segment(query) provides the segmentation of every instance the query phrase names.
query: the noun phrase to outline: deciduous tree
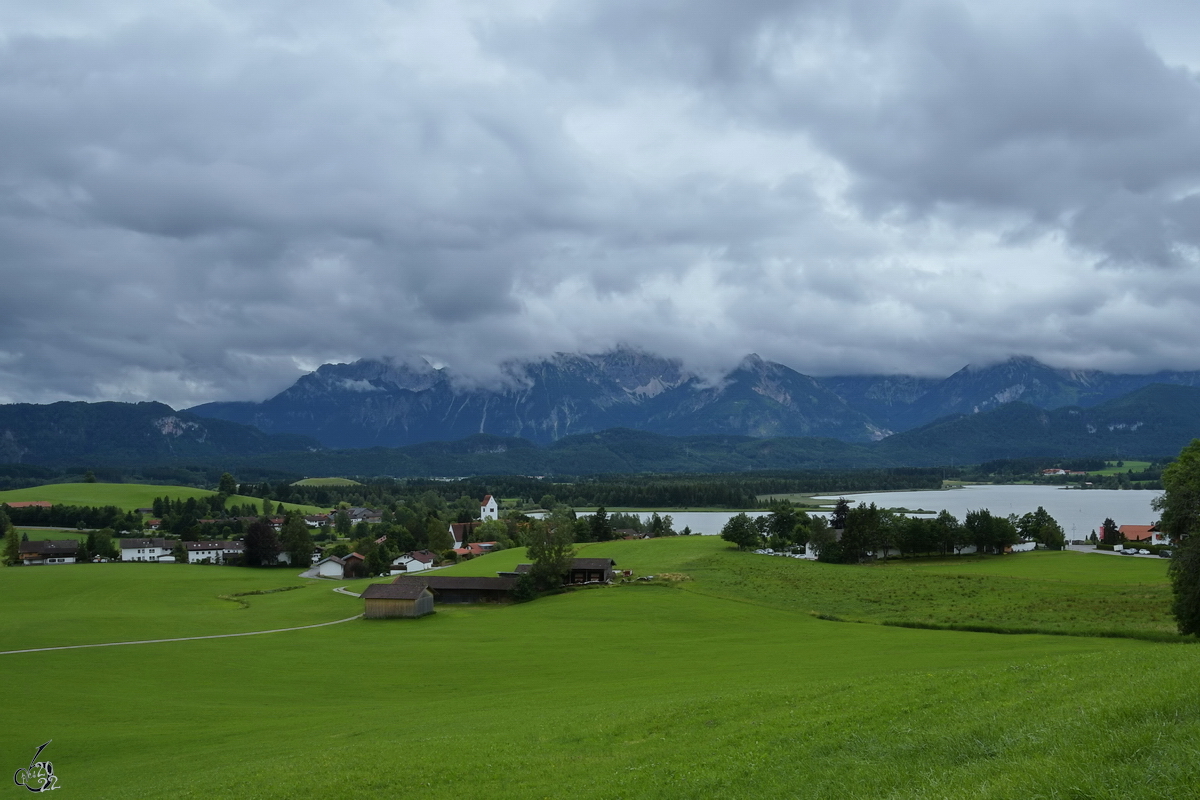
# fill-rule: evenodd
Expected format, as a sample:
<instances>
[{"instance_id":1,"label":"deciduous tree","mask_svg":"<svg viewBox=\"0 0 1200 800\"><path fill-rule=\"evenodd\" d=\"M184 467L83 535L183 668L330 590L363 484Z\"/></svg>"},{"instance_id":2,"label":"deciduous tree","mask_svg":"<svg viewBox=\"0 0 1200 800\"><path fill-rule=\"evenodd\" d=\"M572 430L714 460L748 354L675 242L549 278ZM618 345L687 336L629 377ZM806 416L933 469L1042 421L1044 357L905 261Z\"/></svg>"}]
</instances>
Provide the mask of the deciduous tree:
<instances>
[{"instance_id":1,"label":"deciduous tree","mask_svg":"<svg viewBox=\"0 0 1200 800\"><path fill-rule=\"evenodd\" d=\"M271 524L265 517L250 524L247 530L244 541L245 549L245 563L249 566L275 566L278 562L278 556L282 550L278 537Z\"/></svg>"},{"instance_id":2,"label":"deciduous tree","mask_svg":"<svg viewBox=\"0 0 1200 800\"><path fill-rule=\"evenodd\" d=\"M1162 479L1165 493L1155 501L1155 508L1163 512L1158 527L1170 536L1176 547L1169 570L1173 594L1172 611L1181 634L1200 634L1200 535L1200 469L1200 440L1193 440L1180 454L1177 460L1164 469Z\"/></svg>"},{"instance_id":3,"label":"deciduous tree","mask_svg":"<svg viewBox=\"0 0 1200 800\"><path fill-rule=\"evenodd\" d=\"M731 542L740 550L754 549L761 546L761 537L753 520L744 512L731 517L723 527L720 535L722 539Z\"/></svg>"},{"instance_id":4,"label":"deciduous tree","mask_svg":"<svg viewBox=\"0 0 1200 800\"><path fill-rule=\"evenodd\" d=\"M344 509L339 509L334 516L334 528L339 538L348 538L352 531L353 524L348 512Z\"/></svg>"},{"instance_id":5,"label":"deciduous tree","mask_svg":"<svg viewBox=\"0 0 1200 800\"><path fill-rule=\"evenodd\" d=\"M531 575L535 586L541 591L551 590L560 587L571 566L574 557L573 534L575 520L569 515L559 511L544 520L537 521L529 527L526 536L527 554L532 562Z\"/></svg>"},{"instance_id":6,"label":"deciduous tree","mask_svg":"<svg viewBox=\"0 0 1200 800\"><path fill-rule=\"evenodd\" d=\"M311 564L311 557L313 546L312 538L307 525L298 511L293 511L288 514L282 527L280 537L283 550L289 554L290 566L308 568Z\"/></svg>"},{"instance_id":7,"label":"deciduous tree","mask_svg":"<svg viewBox=\"0 0 1200 800\"><path fill-rule=\"evenodd\" d=\"M6 565L20 564L20 541L15 528L4 511L0 508L0 528L3 532L4 543L3 554L3 560Z\"/></svg>"}]
</instances>

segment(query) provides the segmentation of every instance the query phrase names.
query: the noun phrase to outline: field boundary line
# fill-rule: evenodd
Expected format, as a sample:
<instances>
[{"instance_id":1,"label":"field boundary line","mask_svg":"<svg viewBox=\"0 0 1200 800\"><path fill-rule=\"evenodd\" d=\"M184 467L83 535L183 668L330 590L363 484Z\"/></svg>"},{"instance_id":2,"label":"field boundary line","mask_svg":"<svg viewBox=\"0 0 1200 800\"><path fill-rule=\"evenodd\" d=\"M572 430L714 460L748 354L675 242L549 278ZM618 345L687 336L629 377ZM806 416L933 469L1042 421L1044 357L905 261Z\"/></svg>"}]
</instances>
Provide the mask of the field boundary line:
<instances>
[{"instance_id":1,"label":"field boundary line","mask_svg":"<svg viewBox=\"0 0 1200 800\"><path fill-rule=\"evenodd\" d=\"M187 637L86 644L48 647L6 651L0 651L0 655L89 648L189 641L250 636L309 629L335 625L359 619L362 615L357 615L344 619L309 625L259 631Z\"/></svg>"}]
</instances>

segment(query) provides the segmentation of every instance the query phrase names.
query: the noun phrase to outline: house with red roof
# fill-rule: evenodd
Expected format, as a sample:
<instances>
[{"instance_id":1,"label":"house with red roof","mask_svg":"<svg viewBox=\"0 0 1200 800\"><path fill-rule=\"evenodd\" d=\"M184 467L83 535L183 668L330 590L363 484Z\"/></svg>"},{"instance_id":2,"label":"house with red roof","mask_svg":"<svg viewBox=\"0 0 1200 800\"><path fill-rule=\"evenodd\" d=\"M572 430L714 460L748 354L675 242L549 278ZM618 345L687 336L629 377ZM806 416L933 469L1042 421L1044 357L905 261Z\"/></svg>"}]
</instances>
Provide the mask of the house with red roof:
<instances>
[{"instance_id":1,"label":"house with red roof","mask_svg":"<svg viewBox=\"0 0 1200 800\"><path fill-rule=\"evenodd\" d=\"M1156 545L1162 545L1169 544L1169 538L1158 529L1157 525L1120 525L1119 531L1126 541Z\"/></svg>"},{"instance_id":2,"label":"house with red roof","mask_svg":"<svg viewBox=\"0 0 1200 800\"><path fill-rule=\"evenodd\" d=\"M493 551L498 546L498 542L471 542L466 544L462 547L454 548L454 551L459 558L473 558Z\"/></svg>"}]
</instances>

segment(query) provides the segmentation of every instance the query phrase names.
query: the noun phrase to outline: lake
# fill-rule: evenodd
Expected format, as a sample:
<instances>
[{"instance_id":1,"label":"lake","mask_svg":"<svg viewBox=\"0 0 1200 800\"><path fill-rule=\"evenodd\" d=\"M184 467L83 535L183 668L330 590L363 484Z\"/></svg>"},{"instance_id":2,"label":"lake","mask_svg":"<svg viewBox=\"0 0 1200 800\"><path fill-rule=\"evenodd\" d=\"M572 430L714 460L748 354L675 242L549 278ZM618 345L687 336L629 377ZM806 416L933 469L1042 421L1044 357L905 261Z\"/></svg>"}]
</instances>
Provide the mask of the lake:
<instances>
[{"instance_id":1,"label":"lake","mask_svg":"<svg viewBox=\"0 0 1200 800\"><path fill-rule=\"evenodd\" d=\"M945 509L962 521L968 511L987 509L994 515L1006 516L1011 513L1021 515L1042 506L1063 528L1069 539L1086 538L1093 530L1098 531L1105 518L1110 517L1118 524L1150 524L1158 520L1158 513L1151 508L1151 502L1163 493L1158 491L1124 490L1082 490L1040 485L978 485L946 490L865 493L845 496L853 504L863 502L885 507L919 508L937 512ZM837 495L827 497L836 501Z\"/></svg>"},{"instance_id":2,"label":"lake","mask_svg":"<svg viewBox=\"0 0 1200 800\"><path fill-rule=\"evenodd\" d=\"M878 506L929 510L935 513L946 509L962 522L968 511L986 509L999 517L1014 513L1019 516L1042 506L1063 528L1068 539L1085 538L1094 530L1098 531L1105 517L1112 517L1117 524L1151 524L1159 518L1149 504L1162 492L1131 490L1069 490L1051 486L1013 485L979 485L946 490L881 492L844 495L852 504L873 502ZM671 515L676 532L688 525L697 534L718 535L728 519L739 512L675 511L666 510L658 513ZM747 513L755 517L768 512L752 511ZM829 495L822 498L836 501L839 495ZM641 513L643 519L649 518L649 513Z\"/></svg>"}]
</instances>

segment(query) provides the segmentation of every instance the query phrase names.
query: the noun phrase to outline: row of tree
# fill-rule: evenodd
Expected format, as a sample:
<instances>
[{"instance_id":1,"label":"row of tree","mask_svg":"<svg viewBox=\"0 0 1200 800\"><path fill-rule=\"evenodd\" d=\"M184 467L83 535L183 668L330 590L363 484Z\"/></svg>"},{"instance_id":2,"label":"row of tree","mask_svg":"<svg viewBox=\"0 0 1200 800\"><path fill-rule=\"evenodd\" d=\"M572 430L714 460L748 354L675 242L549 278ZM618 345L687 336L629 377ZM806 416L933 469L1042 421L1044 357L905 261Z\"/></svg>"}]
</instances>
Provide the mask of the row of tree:
<instances>
[{"instance_id":1,"label":"row of tree","mask_svg":"<svg viewBox=\"0 0 1200 800\"><path fill-rule=\"evenodd\" d=\"M969 511L962 523L945 509L933 518L907 516L862 503L854 508L843 498L838 501L828 523L822 516L812 516L785 504L777 505L767 514L753 518L744 513L732 517L723 528L721 536L743 550L765 547L782 550L801 545L811 548L822 562L857 563L873 558L886 558L895 553L910 555L943 555L960 553L970 545L978 552L1001 553L1025 538L1052 548L1061 548L1065 543L1063 528L1041 507L1024 515L994 516L987 510Z\"/></svg>"}]
</instances>

